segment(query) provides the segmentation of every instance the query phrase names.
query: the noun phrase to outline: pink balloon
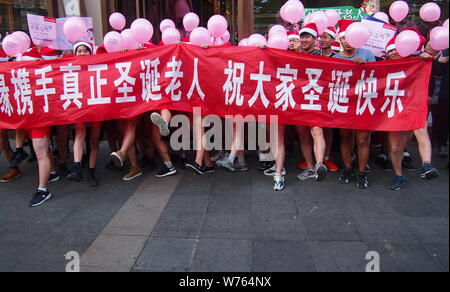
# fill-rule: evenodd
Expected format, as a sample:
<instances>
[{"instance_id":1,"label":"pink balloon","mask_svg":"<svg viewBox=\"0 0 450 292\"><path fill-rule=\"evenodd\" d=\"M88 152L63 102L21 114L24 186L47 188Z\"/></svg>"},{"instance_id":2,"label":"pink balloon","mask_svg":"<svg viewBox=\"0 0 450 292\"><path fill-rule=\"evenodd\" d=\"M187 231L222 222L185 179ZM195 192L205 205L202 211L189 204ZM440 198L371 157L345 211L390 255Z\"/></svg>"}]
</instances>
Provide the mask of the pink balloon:
<instances>
[{"instance_id":1,"label":"pink balloon","mask_svg":"<svg viewBox=\"0 0 450 292\"><path fill-rule=\"evenodd\" d=\"M210 44L211 36L209 32L206 28L202 27L198 27L194 29L190 35L190 43L200 46L204 45L208 45Z\"/></svg>"},{"instance_id":2,"label":"pink balloon","mask_svg":"<svg viewBox=\"0 0 450 292\"><path fill-rule=\"evenodd\" d=\"M116 30L122 31L125 28L126 24L126 20L123 14L117 12L110 15L109 22L112 28L113 28Z\"/></svg>"},{"instance_id":3,"label":"pink balloon","mask_svg":"<svg viewBox=\"0 0 450 292\"><path fill-rule=\"evenodd\" d=\"M122 31L121 34L123 41L123 48L125 48L129 50L133 50L138 48L139 44L135 39L131 29L126 29Z\"/></svg>"},{"instance_id":4,"label":"pink balloon","mask_svg":"<svg viewBox=\"0 0 450 292\"><path fill-rule=\"evenodd\" d=\"M301 5L297 4L302 2L295 3L293 2L287 2L285 6L282 17L285 21L290 23L292 24L296 24L304 17L304 13L305 13L303 5Z\"/></svg>"},{"instance_id":5,"label":"pink balloon","mask_svg":"<svg viewBox=\"0 0 450 292\"><path fill-rule=\"evenodd\" d=\"M392 18L398 23L404 20L408 14L409 12L409 6L407 2L403 1L395 1L390 7L389 11L391 18Z\"/></svg>"},{"instance_id":6,"label":"pink balloon","mask_svg":"<svg viewBox=\"0 0 450 292\"><path fill-rule=\"evenodd\" d=\"M154 31L152 24L147 19L139 18L134 21L131 26L131 31L134 38L137 43L142 45L143 44L147 43L152 38Z\"/></svg>"},{"instance_id":7,"label":"pink balloon","mask_svg":"<svg viewBox=\"0 0 450 292\"><path fill-rule=\"evenodd\" d=\"M268 40L268 47L270 48L274 48L283 50L287 50L289 47L289 40L287 36L288 35L278 34L273 36Z\"/></svg>"},{"instance_id":8,"label":"pink balloon","mask_svg":"<svg viewBox=\"0 0 450 292\"><path fill-rule=\"evenodd\" d=\"M415 32L413 31L407 30L402 32L397 36L395 44L396 44L396 49L398 53L399 53L401 57L408 57L418 50L417 49L420 45L420 39L419 35Z\"/></svg>"},{"instance_id":9,"label":"pink balloon","mask_svg":"<svg viewBox=\"0 0 450 292\"><path fill-rule=\"evenodd\" d=\"M432 31L430 35L430 40L432 48L437 51L441 51L449 48L449 28L447 27L442 26L434 29Z\"/></svg>"},{"instance_id":10,"label":"pink balloon","mask_svg":"<svg viewBox=\"0 0 450 292\"><path fill-rule=\"evenodd\" d=\"M310 23L315 23L317 26L319 33L319 35L322 35L329 25L329 21L327 15L324 13L326 12L318 11L311 14L310 20L309 18Z\"/></svg>"},{"instance_id":11,"label":"pink balloon","mask_svg":"<svg viewBox=\"0 0 450 292\"><path fill-rule=\"evenodd\" d=\"M360 48L364 46L368 41L370 37L370 32L366 25L360 22L355 22L350 25L347 29L345 38L349 45L353 47L354 48Z\"/></svg>"},{"instance_id":12,"label":"pink balloon","mask_svg":"<svg viewBox=\"0 0 450 292\"><path fill-rule=\"evenodd\" d=\"M249 46L248 43L248 38L244 38L246 39L242 39L239 43L238 46Z\"/></svg>"},{"instance_id":13,"label":"pink balloon","mask_svg":"<svg viewBox=\"0 0 450 292\"><path fill-rule=\"evenodd\" d=\"M176 28L176 26L174 22L170 19L164 19L160 24L160 30L162 33L166 30L164 29L171 28Z\"/></svg>"},{"instance_id":14,"label":"pink balloon","mask_svg":"<svg viewBox=\"0 0 450 292\"><path fill-rule=\"evenodd\" d=\"M443 24L443 26L449 28L449 19L445 20L445 22Z\"/></svg>"},{"instance_id":15,"label":"pink balloon","mask_svg":"<svg viewBox=\"0 0 450 292\"><path fill-rule=\"evenodd\" d=\"M12 35L12 34L5 37L2 43L2 47L6 54L11 57L16 55L19 54L19 50L21 49L20 39L15 35Z\"/></svg>"},{"instance_id":16,"label":"pink balloon","mask_svg":"<svg viewBox=\"0 0 450 292\"><path fill-rule=\"evenodd\" d=\"M181 40L181 36L179 31L175 28L169 27L170 28L166 28L162 34L162 40L165 45L170 45L179 43Z\"/></svg>"},{"instance_id":17,"label":"pink balloon","mask_svg":"<svg viewBox=\"0 0 450 292\"><path fill-rule=\"evenodd\" d=\"M330 26L335 27L338 22L340 17L338 11L334 9L329 9L325 11L326 16L328 17L328 26Z\"/></svg>"},{"instance_id":18,"label":"pink balloon","mask_svg":"<svg viewBox=\"0 0 450 292\"><path fill-rule=\"evenodd\" d=\"M64 23L63 30L65 36L70 42L74 42L82 39L83 37L87 32L87 27L84 21L79 17L71 17Z\"/></svg>"},{"instance_id":19,"label":"pink balloon","mask_svg":"<svg viewBox=\"0 0 450 292\"><path fill-rule=\"evenodd\" d=\"M184 27L187 32L191 32L200 25L200 20L197 14L190 12L185 15L183 19L183 23Z\"/></svg>"},{"instance_id":20,"label":"pink balloon","mask_svg":"<svg viewBox=\"0 0 450 292\"><path fill-rule=\"evenodd\" d=\"M441 8L436 3L430 2L422 6L420 10L420 16L424 21L429 22L434 22L440 19L441 13Z\"/></svg>"},{"instance_id":21,"label":"pink balloon","mask_svg":"<svg viewBox=\"0 0 450 292\"><path fill-rule=\"evenodd\" d=\"M248 46L252 46L256 47L265 46L267 45L267 41L265 37L260 34L253 34L253 35L249 37L248 42Z\"/></svg>"},{"instance_id":22,"label":"pink balloon","mask_svg":"<svg viewBox=\"0 0 450 292\"><path fill-rule=\"evenodd\" d=\"M287 35L287 31L286 28L281 25L274 25L269 31L269 39L275 35L281 34L283 35Z\"/></svg>"},{"instance_id":23,"label":"pink balloon","mask_svg":"<svg viewBox=\"0 0 450 292\"><path fill-rule=\"evenodd\" d=\"M209 20L207 26L210 33L214 38L221 36L227 31L228 25L227 21L223 16L219 15L213 15Z\"/></svg>"},{"instance_id":24,"label":"pink balloon","mask_svg":"<svg viewBox=\"0 0 450 292\"><path fill-rule=\"evenodd\" d=\"M118 32L114 31L110 31L112 32L107 33L104 38L104 44L105 48L109 53L121 51L124 48L122 35Z\"/></svg>"},{"instance_id":25,"label":"pink balloon","mask_svg":"<svg viewBox=\"0 0 450 292\"><path fill-rule=\"evenodd\" d=\"M224 42L225 43L229 42L231 37L229 31L227 30L221 37L221 38Z\"/></svg>"},{"instance_id":26,"label":"pink balloon","mask_svg":"<svg viewBox=\"0 0 450 292\"><path fill-rule=\"evenodd\" d=\"M210 46L214 46L215 38L212 36L211 36L209 44Z\"/></svg>"},{"instance_id":27,"label":"pink balloon","mask_svg":"<svg viewBox=\"0 0 450 292\"><path fill-rule=\"evenodd\" d=\"M386 13L382 12L378 12L376 13L375 13L373 17L377 19L381 20L386 23L389 24L390 22L389 16Z\"/></svg>"},{"instance_id":28,"label":"pink balloon","mask_svg":"<svg viewBox=\"0 0 450 292\"><path fill-rule=\"evenodd\" d=\"M17 31L12 34L14 35L20 40L20 44L21 46L19 52L19 53L23 53L27 51L30 47L31 43L31 40L29 36L25 32L21 31Z\"/></svg>"}]
</instances>

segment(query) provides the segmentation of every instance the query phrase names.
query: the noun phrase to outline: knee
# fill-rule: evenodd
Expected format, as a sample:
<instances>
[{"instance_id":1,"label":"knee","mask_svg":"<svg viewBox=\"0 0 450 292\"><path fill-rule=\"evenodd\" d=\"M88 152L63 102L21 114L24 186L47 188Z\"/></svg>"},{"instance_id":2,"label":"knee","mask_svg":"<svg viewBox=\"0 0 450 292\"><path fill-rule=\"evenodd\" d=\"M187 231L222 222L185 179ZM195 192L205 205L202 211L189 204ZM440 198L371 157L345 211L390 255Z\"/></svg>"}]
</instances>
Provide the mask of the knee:
<instances>
[{"instance_id":1,"label":"knee","mask_svg":"<svg viewBox=\"0 0 450 292\"><path fill-rule=\"evenodd\" d=\"M370 141L369 137L364 136L362 137L357 137L357 143L358 147L362 148L366 148L370 147Z\"/></svg>"}]
</instances>

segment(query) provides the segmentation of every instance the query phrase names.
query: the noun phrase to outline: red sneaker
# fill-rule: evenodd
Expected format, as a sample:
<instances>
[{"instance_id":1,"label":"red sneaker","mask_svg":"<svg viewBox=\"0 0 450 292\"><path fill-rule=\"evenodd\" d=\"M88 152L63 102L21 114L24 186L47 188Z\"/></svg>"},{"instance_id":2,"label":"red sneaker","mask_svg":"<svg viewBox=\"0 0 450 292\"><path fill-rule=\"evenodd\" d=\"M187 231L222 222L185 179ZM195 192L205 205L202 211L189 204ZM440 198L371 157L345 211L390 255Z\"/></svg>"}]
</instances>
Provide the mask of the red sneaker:
<instances>
[{"instance_id":1,"label":"red sneaker","mask_svg":"<svg viewBox=\"0 0 450 292\"><path fill-rule=\"evenodd\" d=\"M340 169L333 161L331 158L329 159L328 160L324 162L324 164L328 169L331 172L338 172Z\"/></svg>"}]
</instances>

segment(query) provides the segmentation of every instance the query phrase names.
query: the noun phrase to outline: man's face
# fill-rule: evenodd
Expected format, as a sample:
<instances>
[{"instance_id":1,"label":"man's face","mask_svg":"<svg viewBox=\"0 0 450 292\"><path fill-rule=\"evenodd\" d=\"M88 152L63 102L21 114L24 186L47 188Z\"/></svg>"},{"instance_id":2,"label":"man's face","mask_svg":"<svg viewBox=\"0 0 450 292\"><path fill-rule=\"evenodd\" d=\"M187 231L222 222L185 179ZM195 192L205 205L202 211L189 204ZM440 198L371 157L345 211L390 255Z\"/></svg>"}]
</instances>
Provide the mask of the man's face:
<instances>
[{"instance_id":1,"label":"man's face","mask_svg":"<svg viewBox=\"0 0 450 292\"><path fill-rule=\"evenodd\" d=\"M344 50L345 51L350 51L354 49L351 45L347 42L345 37L342 37L340 40L341 43Z\"/></svg>"},{"instance_id":2,"label":"man's face","mask_svg":"<svg viewBox=\"0 0 450 292\"><path fill-rule=\"evenodd\" d=\"M300 43L301 41L301 46L302 50L307 51L313 50L315 48L316 40L312 35L306 33L302 35L301 38Z\"/></svg>"},{"instance_id":3,"label":"man's face","mask_svg":"<svg viewBox=\"0 0 450 292\"><path fill-rule=\"evenodd\" d=\"M289 50L296 51L298 51L300 46L300 40L296 39L290 39L289 48Z\"/></svg>"},{"instance_id":4,"label":"man's face","mask_svg":"<svg viewBox=\"0 0 450 292\"><path fill-rule=\"evenodd\" d=\"M387 52L387 56L389 60L391 60L400 59L401 57L397 51L398 50L394 49Z\"/></svg>"},{"instance_id":5,"label":"man's face","mask_svg":"<svg viewBox=\"0 0 450 292\"><path fill-rule=\"evenodd\" d=\"M327 49L331 48L332 44L335 40L332 36L327 33L325 33L321 36L320 45L322 49Z\"/></svg>"}]
</instances>

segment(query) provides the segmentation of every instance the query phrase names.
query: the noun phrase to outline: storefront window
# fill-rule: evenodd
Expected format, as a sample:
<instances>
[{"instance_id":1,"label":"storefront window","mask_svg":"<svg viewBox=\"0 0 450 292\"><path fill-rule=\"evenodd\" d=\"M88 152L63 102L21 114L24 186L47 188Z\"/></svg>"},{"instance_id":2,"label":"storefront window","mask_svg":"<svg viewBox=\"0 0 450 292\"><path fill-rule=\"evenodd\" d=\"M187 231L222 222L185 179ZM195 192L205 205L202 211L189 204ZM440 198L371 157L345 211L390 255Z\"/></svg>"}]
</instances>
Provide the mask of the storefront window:
<instances>
[{"instance_id":1,"label":"storefront window","mask_svg":"<svg viewBox=\"0 0 450 292\"><path fill-rule=\"evenodd\" d=\"M27 18L27 14L33 14L45 16L48 16L48 0L0 0L0 34L4 36L8 33L19 30L23 31L28 32Z\"/></svg>"}]
</instances>

